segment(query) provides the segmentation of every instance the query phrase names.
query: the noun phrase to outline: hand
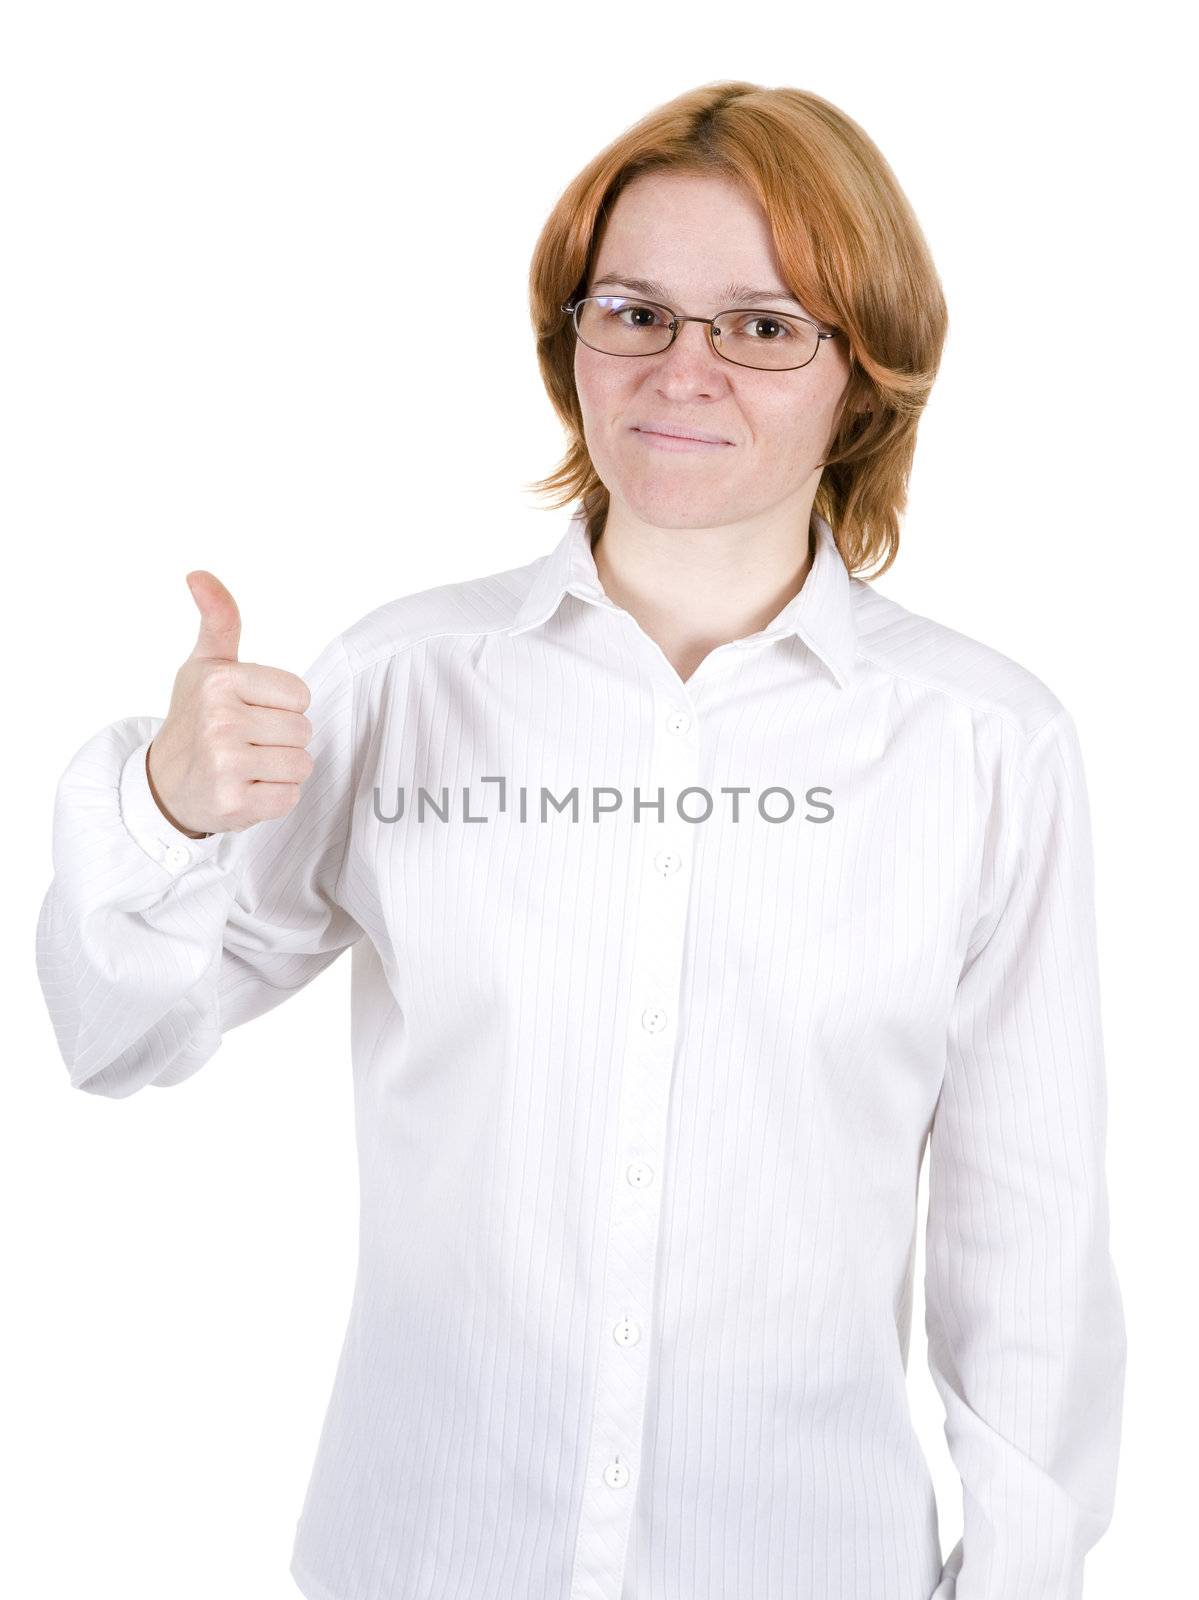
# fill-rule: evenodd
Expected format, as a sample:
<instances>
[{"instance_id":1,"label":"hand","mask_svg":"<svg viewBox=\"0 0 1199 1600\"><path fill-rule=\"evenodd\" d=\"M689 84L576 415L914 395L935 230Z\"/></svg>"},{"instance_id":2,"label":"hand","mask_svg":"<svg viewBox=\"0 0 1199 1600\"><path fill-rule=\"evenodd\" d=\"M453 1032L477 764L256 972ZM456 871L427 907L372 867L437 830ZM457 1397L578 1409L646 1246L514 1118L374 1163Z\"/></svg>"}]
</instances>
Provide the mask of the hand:
<instances>
[{"instance_id":1,"label":"hand","mask_svg":"<svg viewBox=\"0 0 1199 1600\"><path fill-rule=\"evenodd\" d=\"M305 747L314 733L306 712L311 696L305 680L285 670L239 661L240 615L232 595L214 575L200 568L186 575L189 588L201 614L200 632L192 652L176 674L169 710L147 753L147 774L154 799L171 825L196 838L219 831L241 831L259 822L284 816L297 802L301 785L315 766Z\"/></svg>"}]
</instances>

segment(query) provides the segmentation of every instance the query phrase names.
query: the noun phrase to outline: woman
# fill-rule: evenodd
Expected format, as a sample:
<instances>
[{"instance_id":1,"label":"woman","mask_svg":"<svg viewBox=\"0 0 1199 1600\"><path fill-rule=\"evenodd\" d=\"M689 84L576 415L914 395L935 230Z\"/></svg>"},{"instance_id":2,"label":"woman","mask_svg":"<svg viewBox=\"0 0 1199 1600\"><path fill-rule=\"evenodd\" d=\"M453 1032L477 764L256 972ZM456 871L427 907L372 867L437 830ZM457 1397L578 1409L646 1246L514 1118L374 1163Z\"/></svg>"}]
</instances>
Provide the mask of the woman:
<instances>
[{"instance_id":1,"label":"woman","mask_svg":"<svg viewBox=\"0 0 1199 1600\"><path fill-rule=\"evenodd\" d=\"M1084 1558L1111 1518L1126 1349L1104 1182L1105 1099L1086 789L1074 722L1050 688L1006 656L882 597L860 573L894 560L916 432L946 336L943 296L920 230L884 158L856 124L815 94L723 81L654 110L593 160L560 197L537 244L530 283L541 370L570 441L561 469L537 486L574 510L554 549L529 565L391 600L337 636L302 680L237 659L237 607L212 574L191 574L202 627L165 719L127 718L94 736L58 787L54 879L39 920L39 968L72 1084L112 1097L183 1080L214 1055L223 1032L276 1005L353 946L353 1069L363 1195L355 1298L290 1569L310 1600L509 1600L514 1595L595 1600L913 1600L1078 1595ZM932 1486L905 1399L919 1169L930 1146L926 1290L929 1355L963 1489L964 1535L943 1561Z\"/></svg>"}]
</instances>

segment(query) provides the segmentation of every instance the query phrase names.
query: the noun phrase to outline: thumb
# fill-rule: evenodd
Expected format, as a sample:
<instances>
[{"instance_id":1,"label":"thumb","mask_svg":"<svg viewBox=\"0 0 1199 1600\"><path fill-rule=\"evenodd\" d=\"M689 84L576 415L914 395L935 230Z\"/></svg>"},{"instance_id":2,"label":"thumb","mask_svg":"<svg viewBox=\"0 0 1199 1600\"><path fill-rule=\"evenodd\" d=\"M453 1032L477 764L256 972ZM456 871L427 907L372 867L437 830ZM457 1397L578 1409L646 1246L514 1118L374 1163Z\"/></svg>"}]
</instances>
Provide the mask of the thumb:
<instances>
[{"instance_id":1,"label":"thumb","mask_svg":"<svg viewBox=\"0 0 1199 1600\"><path fill-rule=\"evenodd\" d=\"M229 590L211 573L201 568L187 574L186 580L201 615L199 634L189 659L204 658L237 661L241 627L238 608Z\"/></svg>"}]
</instances>

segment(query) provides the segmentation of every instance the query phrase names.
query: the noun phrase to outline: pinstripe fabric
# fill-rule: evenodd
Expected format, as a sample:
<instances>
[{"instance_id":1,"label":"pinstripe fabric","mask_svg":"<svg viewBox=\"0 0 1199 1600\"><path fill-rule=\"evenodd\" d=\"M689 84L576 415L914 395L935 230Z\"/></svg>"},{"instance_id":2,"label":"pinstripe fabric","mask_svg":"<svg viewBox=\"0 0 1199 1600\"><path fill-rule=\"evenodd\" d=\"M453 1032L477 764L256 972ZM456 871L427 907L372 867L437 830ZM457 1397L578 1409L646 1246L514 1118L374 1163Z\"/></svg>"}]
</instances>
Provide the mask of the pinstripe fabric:
<instances>
[{"instance_id":1,"label":"pinstripe fabric","mask_svg":"<svg viewBox=\"0 0 1199 1600\"><path fill-rule=\"evenodd\" d=\"M375 609L331 642L308 671L316 768L288 817L198 842L171 829L148 794L143 760L159 719L130 717L98 732L71 759L55 798L53 879L38 918L38 971L72 1085L112 1097L183 1081L217 1051L223 1032L270 1009L352 948L352 1054L362 1205L355 1298L296 1535L291 1573L312 1600L1076 1600L1085 1557L1112 1514L1125 1359L1123 1311L1109 1251L1104 1156L1106 1110L1087 792L1073 719L1045 684L1012 660L850 579L823 520L805 585L764 631L713 650L685 683L632 617L605 597L577 509L553 552L526 566L405 596ZM905 1400L919 1171L930 1158L926 1288L929 1354L964 1492L964 1537L943 1561L932 1486Z\"/></svg>"}]
</instances>

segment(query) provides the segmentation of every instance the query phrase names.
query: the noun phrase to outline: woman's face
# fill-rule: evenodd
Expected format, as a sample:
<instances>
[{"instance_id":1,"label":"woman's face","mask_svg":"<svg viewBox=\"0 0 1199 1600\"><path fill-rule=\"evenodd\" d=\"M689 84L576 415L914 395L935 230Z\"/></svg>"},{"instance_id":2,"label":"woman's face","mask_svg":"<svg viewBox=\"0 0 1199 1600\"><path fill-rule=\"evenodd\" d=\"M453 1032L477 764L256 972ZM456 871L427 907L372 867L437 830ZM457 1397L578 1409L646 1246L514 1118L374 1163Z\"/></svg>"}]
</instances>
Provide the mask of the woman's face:
<instances>
[{"instance_id":1,"label":"woman's face","mask_svg":"<svg viewBox=\"0 0 1199 1600\"><path fill-rule=\"evenodd\" d=\"M751 520L793 504L807 517L850 370L843 337L823 341L807 366L782 372L736 365L713 352L702 324L683 323L670 347L660 354L630 358L596 352L576 339L574 371L590 458L615 507L622 503L639 521L662 527L710 527ZM738 307L810 313L794 299L730 298L725 287L732 283L785 290L764 211L747 191L723 176L655 172L635 178L619 195L602 235L587 293L638 294L622 274L663 284L663 292L649 297L680 314L707 316ZM685 452L655 448L635 428L651 421L701 429L729 441L718 449Z\"/></svg>"}]
</instances>

